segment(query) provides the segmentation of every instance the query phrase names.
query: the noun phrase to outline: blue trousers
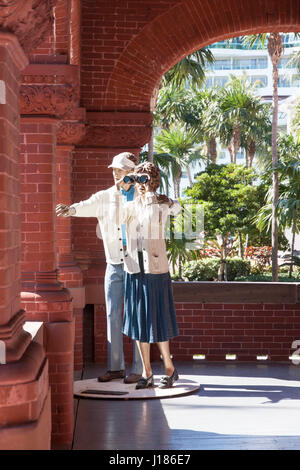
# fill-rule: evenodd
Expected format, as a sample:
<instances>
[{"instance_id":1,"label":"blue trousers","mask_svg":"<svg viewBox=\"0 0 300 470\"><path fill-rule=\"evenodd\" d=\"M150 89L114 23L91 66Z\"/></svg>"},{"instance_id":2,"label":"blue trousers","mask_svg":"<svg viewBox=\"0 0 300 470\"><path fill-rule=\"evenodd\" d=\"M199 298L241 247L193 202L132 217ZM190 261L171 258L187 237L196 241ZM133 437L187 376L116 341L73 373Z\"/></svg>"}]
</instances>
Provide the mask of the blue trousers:
<instances>
[{"instance_id":1,"label":"blue trousers","mask_svg":"<svg viewBox=\"0 0 300 470\"><path fill-rule=\"evenodd\" d=\"M124 293L124 268L123 264L107 264L104 283L107 317L107 330L108 352L108 370L114 371L123 370L125 369L124 355L123 350L123 338L122 327L123 321L122 317ZM133 349L133 358L131 370L130 372L136 374L142 374L142 363L136 342L134 340Z\"/></svg>"}]
</instances>

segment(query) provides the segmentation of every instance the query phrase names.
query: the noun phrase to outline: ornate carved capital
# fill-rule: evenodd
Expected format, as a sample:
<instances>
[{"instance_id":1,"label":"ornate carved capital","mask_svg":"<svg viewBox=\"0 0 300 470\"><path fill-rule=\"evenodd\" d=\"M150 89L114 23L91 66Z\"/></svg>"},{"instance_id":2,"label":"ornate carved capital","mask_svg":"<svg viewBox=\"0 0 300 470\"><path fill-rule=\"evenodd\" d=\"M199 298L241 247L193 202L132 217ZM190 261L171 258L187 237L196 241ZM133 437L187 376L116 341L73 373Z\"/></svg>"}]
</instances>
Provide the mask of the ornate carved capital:
<instances>
[{"instance_id":1,"label":"ornate carved capital","mask_svg":"<svg viewBox=\"0 0 300 470\"><path fill-rule=\"evenodd\" d=\"M21 114L31 115L33 114L54 116L60 118L68 118L79 105L80 94L79 77L79 68L75 66L60 64L30 64L23 73L23 83L20 89L20 93L21 99L20 103L21 109Z\"/></svg>"},{"instance_id":2,"label":"ornate carved capital","mask_svg":"<svg viewBox=\"0 0 300 470\"><path fill-rule=\"evenodd\" d=\"M87 115L87 127L85 137L79 142L78 146L91 147L128 148L139 148L146 144L149 140L151 132L152 114L143 112L89 112Z\"/></svg>"},{"instance_id":3,"label":"ornate carved capital","mask_svg":"<svg viewBox=\"0 0 300 470\"><path fill-rule=\"evenodd\" d=\"M59 121L56 132L57 144L64 145L75 145L81 140L82 140L85 134L85 125L83 122L69 121Z\"/></svg>"},{"instance_id":4,"label":"ornate carved capital","mask_svg":"<svg viewBox=\"0 0 300 470\"><path fill-rule=\"evenodd\" d=\"M59 121L56 131L57 144L62 145L77 145L84 137L86 129L85 122L85 108L76 108L73 112L69 119Z\"/></svg>"},{"instance_id":5,"label":"ornate carved capital","mask_svg":"<svg viewBox=\"0 0 300 470\"><path fill-rule=\"evenodd\" d=\"M48 37L51 30L54 19L53 14L53 7L57 0L2 0L0 7L0 28L4 31L13 33L18 39L25 52L28 53L38 47Z\"/></svg>"}]
</instances>

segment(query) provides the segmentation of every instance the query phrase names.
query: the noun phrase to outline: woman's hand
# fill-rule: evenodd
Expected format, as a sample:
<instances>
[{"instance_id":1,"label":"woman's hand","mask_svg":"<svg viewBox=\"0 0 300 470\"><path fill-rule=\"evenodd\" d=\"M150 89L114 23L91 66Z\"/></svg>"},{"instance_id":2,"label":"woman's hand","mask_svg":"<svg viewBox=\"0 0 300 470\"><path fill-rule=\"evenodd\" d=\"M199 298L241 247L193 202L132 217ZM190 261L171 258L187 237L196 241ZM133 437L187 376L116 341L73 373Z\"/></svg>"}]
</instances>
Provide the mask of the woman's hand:
<instances>
[{"instance_id":1,"label":"woman's hand","mask_svg":"<svg viewBox=\"0 0 300 470\"><path fill-rule=\"evenodd\" d=\"M158 203L162 204L167 203L165 204L169 204L170 200L167 196L162 194L158 194L157 197L157 199Z\"/></svg>"},{"instance_id":2,"label":"woman's hand","mask_svg":"<svg viewBox=\"0 0 300 470\"><path fill-rule=\"evenodd\" d=\"M174 203L172 199L168 198L167 196L162 194L158 194L157 197L157 202L160 204L168 204L169 207L172 207Z\"/></svg>"}]
</instances>

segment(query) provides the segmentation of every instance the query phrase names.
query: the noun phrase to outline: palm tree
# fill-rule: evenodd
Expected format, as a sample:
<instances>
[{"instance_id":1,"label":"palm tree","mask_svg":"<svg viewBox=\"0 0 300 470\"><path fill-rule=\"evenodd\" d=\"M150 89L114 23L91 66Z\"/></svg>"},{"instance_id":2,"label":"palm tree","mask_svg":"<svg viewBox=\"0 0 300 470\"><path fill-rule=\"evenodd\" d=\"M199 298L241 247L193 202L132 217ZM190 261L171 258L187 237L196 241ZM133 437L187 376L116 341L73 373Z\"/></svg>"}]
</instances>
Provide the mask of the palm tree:
<instances>
[{"instance_id":1,"label":"palm tree","mask_svg":"<svg viewBox=\"0 0 300 470\"><path fill-rule=\"evenodd\" d=\"M248 43L250 47L256 45L260 45L263 47L267 40L267 48L272 63L273 71L273 103L272 126L272 156L273 178L272 184L273 190L272 215L272 278L273 282L278 281L278 222L276 213L276 209L278 204L278 174L276 170L276 166L278 162L277 151L277 140L278 118L278 64L284 50L282 39L282 34L278 33L266 33L249 36L244 39L244 43Z\"/></svg>"},{"instance_id":2,"label":"palm tree","mask_svg":"<svg viewBox=\"0 0 300 470\"><path fill-rule=\"evenodd\" d=\"M279 174L280 182L282 187L279 195L278 208L281 214L281 222L284 227L290 227L292 230L291 257L293 259L294 252L295 234L299 232L300 228L300 148L300 144L294 141L293 136L282 136L280 142L280 150L282 146L284 150L280 152L283 156L277 166L277 170ZM292 263L290 266L290 278L292 273Z\"/></svg>"},{"instance_id":3,"label":"palm tree","mask_svg":"<svg viewBox=\"0 0 300 470\"><path fill-rule=\"evenodd\" d=\"M216 163L217 159L217 142L218 134L216 124L219 112L218 105L218 95L219 87L215 87L209 89L205 88L198 91L191 90L185 97L185 105L181 114L182 119L185 123L187 127L193 128L197 130L202 138L201 141L205 144L205 148L207 164Z\"/></svg>"},{"instance_id":4,"label":"palm tree","mask_svg":"<svg viewBox=\"0 0 300 470\"><path fill-rule=\"evenodd\" d=\"M279 188L278 201L276 209L276 214L280 223L280 227L283 232L288 227L292 229L291 258L293 257L295 236L300 230L300 162L299 158L300 150L300 143L294 141L293 135L282 135L278 140L278 152L280 160L275 168L279 176ZM266 205L261 208L256 218L257 225L260 230L271 228L272 220L272 186L266 196ZM271 172L272 168L269 168L266 172L266 176ZM292 271L292 265L290 265L290 276Z\"/></svg>"},{"instance_id":5,"label":"palm tree","mask_svg":"<svg viewBox=\"0 0 300 470\"><path fill-rule=\"evenodd\" d=\"M300 50L297 51L293 53L291 58L288 63L288 65L292 66L297 68L299 73L300 73Z\"/></svg>"},{"instance_id":6,"label":"palm tree","mask_svg":"<svg viewBox=\"0 0 300 470\"><path fill-rule=\"evenodd\" d=\"M205 79L205 73L206 63L211 64L215 61L213 55L209 49L204 47L187 56L176 64L167 72L164 75L154 88L152 95L150 110L155 113L158 97L160 89L168 84L173 84L173 87L182 88L187 85L191 87L200 87L203 83ZM153 161L154 138L153 127L152 129L149 144L149 161Z\"/></svg>"},{"instance_id":7,"label":"palm tree","mask_svg":"<svg viewBox=\"0 0 300 470\"><path fill-rule=\"evenodd\" d=\"M160 153L165 152L173 156L173 160L171 170L174 187L174 194L176 198L180 197L180 182L183 168L186 172L189 180L189 184L192 185L192 179L190 170L190 166L193 162L198 161L201 157L195 148L195 144L199 141L199 131L195 129L180 125L174 124L168 129L163 130L157 137L156 142L156 150Z\"/></svg>"},{"instance_id":8,"label":"palm tree","mask_svg":"<svg viewBox=\"0 0 300 470\"><path fill-rule=\"evenodd\" d=\"M205 79L205 69L208 64L213 64L214 60L214 57L211 51L206 47L205 47L198 50L187 56L183 59L177 63L163 76L162 81L163 86L168 83L172 82L175 86L179 87L183 85L188 85L192 87L200 87L203 83Z\"/></svg>"},{"instance_id":9,"label":"palm tree","mask_svg":"<svg viewBox=\"0 0 300 470\"><path fill-rule=\"evenodd\" d=\"M241 137L241 145L245 150L246 167L252 167L255 154L260 158L267 153L266 148L271 145L271 136L272 130L270 108L268 104L263 103L259 103L254 114L250 116L250 118L244 127Z\"/></svg>"},{"instance_id":10,"label":"palm tree","mask_svg":"<svg viewBox=\"0 0 300 470\"><path fill-rule=\"evenodd\" d=\"M168 129L170 125L175 123L178 121L184 121L184 117L188 111L189 101L191 100L187 97L192 93L183 86L176 86L172 81L160 89L159 95L157 100L156 107L154 114L154 124L159 128Z\"/></svg>"},{"instance_id":11,"label":"palm tree","mask_svg":"<svg viewBox=\"0 0 300 470\"><path fill-rule=\"evenodd\" d=\"M292 126L294 131L297 138L297 141L300 142L300 100L296 107L295 112L295 114L292 122Z\"/></svg>"},{"instance_id":12,"label":"palm tree","mask_svg":"<svg viewBox=\"0 0 300 470\"><path fill-rule=\"evenodd\" d=\"M259 114L264 117L263 110L265 106L254 93L256 86L255 84L251 85L247 80L246 76L240 78L231 75L231 80L227 83L225 87L220 89L218 100L217 126L221 141L228 148L231 158L231 163L236 163L236 156L239 149L242 145L246 150L247 162L247 166L251 166L256 149L256 142L259 131L258 122Z\"/></svg>"}]
</instances>

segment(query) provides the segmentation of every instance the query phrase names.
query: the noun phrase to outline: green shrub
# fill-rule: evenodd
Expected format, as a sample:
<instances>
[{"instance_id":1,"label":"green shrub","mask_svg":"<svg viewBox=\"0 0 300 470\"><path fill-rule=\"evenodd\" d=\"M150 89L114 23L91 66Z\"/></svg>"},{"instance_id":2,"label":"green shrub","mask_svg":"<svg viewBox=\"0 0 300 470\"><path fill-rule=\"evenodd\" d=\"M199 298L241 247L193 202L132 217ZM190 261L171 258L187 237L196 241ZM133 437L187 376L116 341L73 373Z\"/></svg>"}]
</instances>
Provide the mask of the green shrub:
<instances>
[{"instance_id":1,"label":"green shrub","mask_svg":"<svg viewBox=\"0 0 300 470\"><path fill-rule=\"evenodd\" d=\"M239 282L272 282L272 275L267 273L265 274L244 276L238 276L235 280ZM278 282L299 282L299 278L293 275L291 279L288 274L289 273L281 273L278 277Z\"/></svg>"},{"instance_id":2,"label":"green shrub","mask_svg":"<svg viewBox=\"0 0 300 470\"><path fill-rule=\"evenodd\" d=\"M220 258L204 258L204 259L193 261L188 262L184 264L182 272L183 274L183 279L190 281L212 281L217 280L218 276L218 272L220 265ZM227 281L233 281L238 276L246 276L250 274L250 261L241 258L235 257L237 258L229 258L226 260L227 270Z\"/></svg>"},{"instance_id":3,"label":"green shrub","mask_svg":"<svg viewBox=\"0 0 300 470\"><path fill-rule=\"evenodd\" d=\"M250 260L243 259L238 257L234 257L236 258L230 258L226 260L227 268L227 281L231 281L235 280L237 276L246 276L250 274L251 265L250 264Z\"/></svg>"},{"instance_id":4,"label":"green shrub","mask_svg":"<svg viewBox=\"0 0 300 470\"><path fill-rule=\"evenodd\" d=\"M217 279L220 262L220 258L211 258L209 259L195 260L185 263L182 270L183 279L190 281L212 281Z\"/></svg>"},{"instance_id":5,"label":"green shrub","mask_svg":"<svg viewBox=\"0 0 300 470\"><path fill-rule=\"evenodd\" d=\"M271 272L269 269L269 267L265 267L261 264L253 264L255 265L251 265L250 272L250 274L256 276L263 275L263 274Z\"/></svg>"},{"instance_id":6,"label":"green shrub","mask_svg":"<svg viewBox=\"0 0 300 470\"><path fill-rule=\"evenodd\" d=\"M173 281L177 281L181 279L180 278L178 271L177 271L173 274L171 274L171 278Z\"/></svg>"}]
</instances>

